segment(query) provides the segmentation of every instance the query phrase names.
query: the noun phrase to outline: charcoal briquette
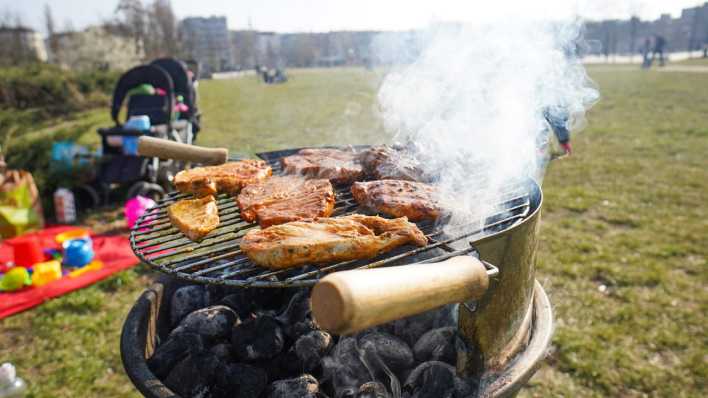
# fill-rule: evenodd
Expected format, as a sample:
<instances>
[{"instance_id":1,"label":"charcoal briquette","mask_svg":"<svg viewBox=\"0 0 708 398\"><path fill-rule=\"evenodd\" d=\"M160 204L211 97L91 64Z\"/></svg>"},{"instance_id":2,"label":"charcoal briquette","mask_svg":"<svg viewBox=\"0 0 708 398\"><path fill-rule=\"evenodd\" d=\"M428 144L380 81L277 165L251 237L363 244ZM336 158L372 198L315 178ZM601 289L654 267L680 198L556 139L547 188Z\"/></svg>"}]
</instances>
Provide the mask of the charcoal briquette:
<instances>
[{"instance_id":1,"label":"charcoal briquette","mask_svg":"<svg viewBox=\"0 0 708 398\"><path fill-rule=\"evenodd\" d=\"M457 353L455 341L457 337L457 327L444 327L431 330L422 335L414 346L413 350L416 360L420 362L433 361L441 361L453 365L456 363Z\"/></svg>"},{"instance_id":2,"label":"charcoal briquette","mask_svg":"<svg viewBox=\"0 0 708 398\"><path fill-rule=\"evenodd\" d=\"M208 339L214 340L227 338L235 324L239 323L239 318L233 310L228 307L221 305L217 305L200 309L189 314L180 322L179 326L170 333L170 337L182 333L197 333Z\"/></svg>"},{"instance_id":3,"label":"charcoal briquette","mask_svg":"<svg viewBox=\"0 0 708 398\"><path fill-rule=\"evenodd\" d=\"M202 285L189 285L178 288L173 294L170 303L170 320L172 327L177 326L184 317L190 313L209 305L209 296L206 288Z\"/></svg>"},{"instance_id":4,"label":"charcoal briquette","mask_svg":"<svg viewBox=\"0 0 708 398\"><path fill-rule=\"evenodd\" d=\"M274 381L269 387L267 397L270 398L317 398L319 390L319 383L312 375L304 374L296 378Z\"/></svg>"},{"instance_id":5,"label":"charcoal briquette","mask_svg":"<svg viewBox=\"0 0 708 398\"><path fill-rule=\"evenodd\" d=\"M413 352L406 342L395 336L387 333L379 332L372 332L366 334L359 338L359 346L364 350L369 350L373 347L376 353L386 366L387 366L393 371L398 374L413 366L414 361Z\"/></svg>"},{"instance_id":6,"label":"charcoal briquette","mask_svg":"<svg viewBox=\"0 0 708 398\"><path fill-rule=\"evenodd\" d=\"M212 389L212 398L258 398L266 388L268 377L265 370L246 364L234 363L222 366L216 376L215 384Z\"/></svg>"},{"instance_id":7,"label":"charcoal briquette","mask_svg":"<svg viewBox=\"0 0 708 398\"><path fill-rule=\"evenodd\" d=\"M367 382L360 386L356 396L356 398L392 398L386 387L380 382L372 381L374 382Z\"/></svg>"},{"instance_id":8,"label":"charcoal briquette","mask_svg":"<svg viewBox=\"0 0 708 398\"><path fill-rule=\"evenodd\" d=\"M148 366L155 375L159 378L165 378L176 365L190 353L196 354L204 350L204 343L202 337L195 333L183 333L170 338L166 341L158 346L153 354L147 361Z\"/></svg>"},{"instance_id":9,"label":"charcoal briquette","mask_svg":"<svg viewBox=\"0 0 708 398\"><path fill-rule=\"evenodd\" d=\"M302 336L295 342L294 347L295 353L302 363L305 371L312 372L320 366L321 358L326 355L332 345L332 338L329 333L322 331L314 331Z\"/></svg>"},{"instance_id":10,"label":"charcoal briquette","mask_svg":"<svg viewBox=\"0 0 708 398\"><path fill-rule=\"evenodd\" d=\"M269 316L260 316L254 319L250 319L234 327L231 334L231 341L234 354L237 359L241 361L251 361L272 358L279 354L283 349L285 341L280 322L274 318Z\"/></svg>"}]
</instances>

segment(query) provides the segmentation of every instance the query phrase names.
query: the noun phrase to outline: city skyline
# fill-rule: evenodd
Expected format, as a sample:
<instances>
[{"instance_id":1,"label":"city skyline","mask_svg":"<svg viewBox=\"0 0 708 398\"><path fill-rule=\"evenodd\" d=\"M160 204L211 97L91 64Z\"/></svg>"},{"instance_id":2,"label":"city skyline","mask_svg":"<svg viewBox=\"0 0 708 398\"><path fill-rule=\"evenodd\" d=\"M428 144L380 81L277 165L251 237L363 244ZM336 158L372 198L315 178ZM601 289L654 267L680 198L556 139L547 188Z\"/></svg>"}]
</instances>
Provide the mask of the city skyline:
<instances>
[{"instance_id":1,"label":"city skyline","mask_svg":"<svg viewBox=\"0 0 708 398\"><path fill-rule=\"evenodd\" d=\"M474 4L449 0L439 0L435 2L415 2L400 0L381 2L370 0L343 3L324 0L290 0L236 1L203 0L199 2L184 0L171 0L177 17L222 15L227 17L229 29L235 30L252 28L264 31L287 32L320 32L346 30L404 30L420 28L437 21L459 20L465 23L511 16L545 19L558 19L578 15L588 20L615 19L626 19L635 14L646 20L653 20L666 12L677 18L682 9L703 4L706 0L678 0L669 2L658 0L642 0L619 2L607 0L581 1L547 0L541 8L537 2L499 1L492 4ZM0 13L17 13L25 25L44 33L44 5L48 3L61 30L70 24L76 30L113 18L117 0L26 0L20 3L9 0L0 0Z\"/></svg>"}]
</instances>

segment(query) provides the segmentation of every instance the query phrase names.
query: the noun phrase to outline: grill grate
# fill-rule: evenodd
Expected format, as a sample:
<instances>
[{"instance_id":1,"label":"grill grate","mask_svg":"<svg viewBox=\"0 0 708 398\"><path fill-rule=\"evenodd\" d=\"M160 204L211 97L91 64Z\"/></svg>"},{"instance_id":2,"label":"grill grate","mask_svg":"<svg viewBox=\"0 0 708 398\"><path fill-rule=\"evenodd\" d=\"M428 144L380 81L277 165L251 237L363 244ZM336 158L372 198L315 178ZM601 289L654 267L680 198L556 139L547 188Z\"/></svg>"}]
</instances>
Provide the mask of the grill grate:
<instances>
[{"instance_id":1,"label":"grill grate","mask_svg":"<svg viewBox=\"0 0 708 398\"><path fill-rule=\"evenodd\" d=\"M343 270L373 268L416 262L424 263L441 261L448 258L473 252L471 245L459 250L451 246L454 242L466 240L472 241L507 228L524 219L530 212L532 207L528 187L522 184L510 188L497 208L504 209L487 217L484 227L460 226L443 231L442 227L430 222L416 223L429 239L428 245L420 247L405 246L371 259L347 261L318 267L310 266L281 270L266 269L253 264L240 250L240 238L253 228L258 228L257 224L247 223L241 219L239 209L233 197L222 194L217 197L220 225L199 243L191 241L170 223L166 210L169 205L190 195L175 193L169 194L140 218L131 231L130 240L134 252L143 262L160 271L184 279L195 282L246 287L294 287L311 286L328 273ZM358 212L365 213L357 204L350 193L350 186L335 188L336 199L333 217ZM279 158L294 151L258 154L273 167L274 174L281 174Z\"/></svg>"}]
</instances>

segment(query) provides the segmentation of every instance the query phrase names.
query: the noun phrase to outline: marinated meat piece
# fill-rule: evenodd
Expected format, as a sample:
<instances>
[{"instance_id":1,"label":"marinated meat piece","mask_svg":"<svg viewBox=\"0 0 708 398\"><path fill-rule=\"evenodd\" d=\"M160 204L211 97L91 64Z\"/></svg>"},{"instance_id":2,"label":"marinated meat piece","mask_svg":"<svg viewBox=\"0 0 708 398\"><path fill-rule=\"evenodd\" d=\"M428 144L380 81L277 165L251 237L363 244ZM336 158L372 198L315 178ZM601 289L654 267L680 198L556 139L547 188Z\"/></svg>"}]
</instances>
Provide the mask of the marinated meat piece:
<instances>
[{"instance_id":1,"label":"marinated meat piece","mask_svg":"<svg viewBox=\"0 0 708 398\"><path fill-rule=\"evenodd\" d=\"M257 221L262 228L287 222L320 217L328 217L333 211L335 199L334 190L329 180L323 179L306 180L299 176L277 176L255 184L247 185L237 197L237 202L241 211L241 216L245 221L252 222Z\"/></svg>"},{"instance_id":2,"label":"marinated meat piece","mask_svg":"<svg viewBox=\"0 0 708 398\"><path fill-rule=\"evenodd\" d=\"M436 219L440 216L441 210L436 199L436 192L433 186L424 183L399 180L378 180L380 181L360 182L354 183L350 189L355 199L360 205L391 216L398 217L404 216L413 221L418 221L427 219L432 220Z\"/></svg>"},{"instance_id":3,"label":"marinated meat piece","mask_svg":"<svg viewBox=\"0 0 708 398\"><path fill-rule=\"evenodd\" d=\"M331 218L321 218L305 221L298 221L274 226L261 230L252 230L243 237L240 247L255 264L272 269L284 269L309 264L318 264L374 257L379 254L409 243L424 247L428 240L415 224L411 223L404 217L390 220L379 217L354 214L347 216Z\"/></svg>"},{"instance_id":4,"label":"marinated meat piece","mask_svg":"<svg viewBox=\"0 0 708 398\"><path fill-rule=\"evenodd\" d=\"M349 184L355 181L363 179L364 174L363 169L359 161L359 155L352 151L347 151L335 149L319 148L300 150L297 154L285 157L281 160L285 173L290 174L297 174L309 177L329 179L333 184Z\"/></svg>"},{"instance_id":5,"label":"marinated meat piece","mask_svg":"<svg viewBox=\"0 0 708 398\"><path fill-rule=\"evenodd\" d=\"M174 181L175 186L180 192L187 193L191 193L200 196L212 195L221 192L233 194L237 193L246 185L264 180L272 174L272 169L263 160L244 160L240 161L226 163L222 165L201 167L181 171L175 176Z\"/></svg>"},{"instance_id":6,"label":"marinated meat piece","mask_svg":"<svg viewBox=\"0 0 708 398\"><path fill-rule=\"evenodd\" d=\"M219 222L218 209L214 196L209 195L201 198L181 200L169 206L167 211L172 224L191 240L196 241L201 239L218 226Z\"/></svg>"},{"instance_id":7,"label":"marinated meat piece","mask_svg":"<svg viewBox=\"0 0 708 398\"><path fill-rule=\"evenodd\" d=\"M415 181L423 181L427 179L419 161L409 153L392 148L384 145L385 146L375 146L363 152L360 156L361 162L367 175L374 179L393 179Z\"/></svg>"}]
</instances>

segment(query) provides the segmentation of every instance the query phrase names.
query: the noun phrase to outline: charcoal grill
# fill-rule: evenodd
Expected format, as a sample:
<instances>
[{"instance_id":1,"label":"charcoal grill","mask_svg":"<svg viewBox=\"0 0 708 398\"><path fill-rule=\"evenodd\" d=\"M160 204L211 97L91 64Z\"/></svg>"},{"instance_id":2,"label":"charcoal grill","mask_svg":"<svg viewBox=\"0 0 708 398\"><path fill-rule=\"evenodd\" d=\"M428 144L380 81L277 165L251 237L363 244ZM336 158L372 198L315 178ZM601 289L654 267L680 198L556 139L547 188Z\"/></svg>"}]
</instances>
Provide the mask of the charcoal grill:
<instances>
[{"instance_id":1,"label":"charcoal grill","mask_svg":"<svg viewBox=\"0 0 708 398\"><path fill-rule=\"evenodd\" d=\"M143 262L160 271L186 281L240 287L264 287L277 288L313 286L326 276L345 271L388 267L414 263L435 263L461 256L473 256L479 258L489 279L489 287L481 298L459 304L458 329L475 352L459 352L458 371L465 375L479 378L481 395L506 396L517 391L538 367L550 340L552 329L552 314L543 288L535 281L535 258L537 230L543 193L537 183L529 178L508 186L496 208L501 209L486 217L482 225L468 225L446 228L431 222L416 223L430 241L425 247L405 246L372 259L342 262L320 267L307 266L288 270L267 270L252 263L240 250L240 238L258 225L242 221L235 199L221 194L217 199L221 224L199 243L190 241L170 224L166 211L168 205L189 196L177 193L168 195L140 218L131 231L130 240L134 252ZM155 339L136 328L138 322L146 328L155 327L144 323L155 316L144 313L149 308L143 304L139 314L131 314L125 325L121 348L125 359L128 351L143 358L150 355ZM363 212L353 199L348 186L338 186L336 190L335 216ZM257 154L270 164L275 175L282 174L279 158L296 153L299 148ZM126 365L129 376L139 387L146 382L143 364L134 369ZM470 179L482 178L471 174ZM137 340L138 354L134 352Z\"/></svg>"},{"instance_id":2,"label":"charcoal grill","mask_svg":"<svg viewBox=\"0 0 708 398\"><path fill-rule=\"evenodd\" d=\"M190 195L175 193L168 195L139 219L131 231L130 241L135 254L145 263L165 273L194 282L245 287L296 287L311 286L327 274L344 270L376 268L403 264L415 259L419 262L437 262L456 256L470 254L476 250L471 246L455 249L453 243L472 240L506 229L527 217L531 209L531 194L527 186L519 184L509 188L498 207L502 210L488 216L483 228L470 229L463 226L455 227L461 232L453 234L444 233L443 228L431 222L422 222L417 224L429 239L427 246L393 251L367 261L347 261L318 268L306 267L293 270L267 270L252 263L240 250L240 240L248 231L259 226L242 220L239 209L234 198L228 195L219 195L217 199L220 221L220 225L200 242L192 242L171 224L166 211L168 206ZM363 212L353 198L349 186L340 186L335 189L336 201L333 216ZM268 162L273 169L274 175L283 174L279 159L297 152L297 148L292 150L259 153L258 156ZM495 267L489 264L488 274L493 277L499 272Z\"/></svg>"}]
</instances>

